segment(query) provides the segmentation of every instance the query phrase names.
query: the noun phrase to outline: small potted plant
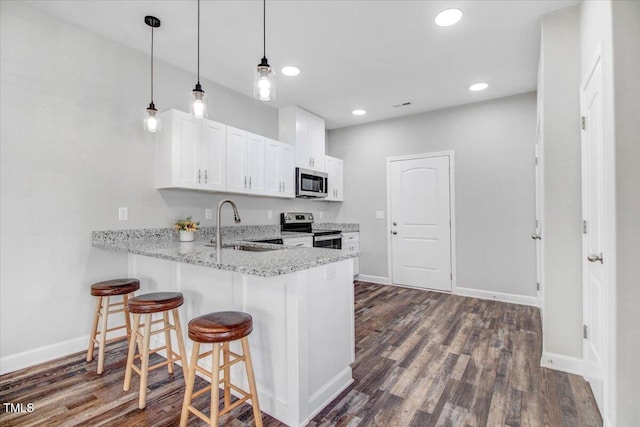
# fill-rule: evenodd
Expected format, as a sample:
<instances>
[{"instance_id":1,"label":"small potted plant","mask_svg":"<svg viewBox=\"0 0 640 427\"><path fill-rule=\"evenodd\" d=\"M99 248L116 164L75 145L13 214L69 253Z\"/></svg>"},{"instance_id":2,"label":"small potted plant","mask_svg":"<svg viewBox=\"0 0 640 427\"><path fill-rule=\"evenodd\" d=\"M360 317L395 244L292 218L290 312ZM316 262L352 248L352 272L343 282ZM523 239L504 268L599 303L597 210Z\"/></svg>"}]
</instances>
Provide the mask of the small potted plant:
<instances>
[{"instance_id":1,"label":"small potted plant","mask_svg":"<svg viewBox=\"0 0 640 427\"><path fill-rule=\"evenodd\" d=\"M177 219L174 226L179 233L179 237L181 242L190 242L194 240L195 231L197 231L199 227L199 222L193 221L191 216L181 219Z\"/></svg>"}]
</instances>

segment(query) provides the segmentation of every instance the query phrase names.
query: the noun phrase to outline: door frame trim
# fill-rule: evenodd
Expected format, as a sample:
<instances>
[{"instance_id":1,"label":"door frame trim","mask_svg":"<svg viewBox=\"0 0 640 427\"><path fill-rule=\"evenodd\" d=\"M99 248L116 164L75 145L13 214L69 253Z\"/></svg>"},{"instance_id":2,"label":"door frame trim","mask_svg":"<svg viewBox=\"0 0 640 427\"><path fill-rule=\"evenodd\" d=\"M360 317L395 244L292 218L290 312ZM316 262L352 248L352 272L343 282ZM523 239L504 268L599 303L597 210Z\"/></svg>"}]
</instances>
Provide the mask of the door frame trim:
<instances>
[{"instance_id":1,"label":"door frame trim","mask_svg":"<svg viewBox=\"0 0 640 427\"><path fill-rule=\"evenodd\" d=\"M392 156L386 158L386 199L387 225L386 229L387 239L387 267L389 284L396 286L393 282L392 250L391 231L391 196L390 192L391 182L390 170L391 162L398 161L447 156L449 157L449 202L451 226L450 229L450 255L452 279L451 280L451 294L456 294L457 282L455 234L455 173L454 150L415 154L400 156ZM438 291L448 293L448 291Z\"/></svg>"}]
</instances>

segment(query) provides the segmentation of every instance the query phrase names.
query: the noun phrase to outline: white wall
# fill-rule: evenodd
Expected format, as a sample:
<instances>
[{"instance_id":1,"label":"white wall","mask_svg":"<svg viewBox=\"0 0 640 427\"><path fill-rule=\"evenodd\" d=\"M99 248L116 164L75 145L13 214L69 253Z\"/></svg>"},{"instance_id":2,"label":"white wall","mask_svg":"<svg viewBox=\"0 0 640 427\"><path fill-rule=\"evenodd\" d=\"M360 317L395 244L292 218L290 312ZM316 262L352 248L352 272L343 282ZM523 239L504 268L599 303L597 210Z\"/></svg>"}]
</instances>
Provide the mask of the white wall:
<instances>
[{"instance_id":1,"label":"white wall","mask_svg":"<svg viewBox=\"0 0 640 427\"><path fill-rule=\"evenodd\" d=\"M544 219L542 225L542 242L544 254L544 271L543 275L544 297L543 346L544 352L578 359L582 358L582 236L580 110L580 45L579 8L574 6L544 16L542 20L541 62L542 100L542 130L544 157Z\"/></svg>"},{"instance_id":2,"label":"white wall","mask_svg":"<svg viewBox=\"0 0 640 427\"><path fill-rule=\"evenodd\" d=\"M616 219L617 230L616 237L616 246L617 261L616 265L617 309L617 372L616 376L617 390L617 426L636 426L640 418L640 349L640 263L637 258L640 253L640 170L638 163L640 159L640 141L638 129L640 122L640 2L613 1L612 6L613 54L614 65L615 111Z\"/></svg>"},{"instance_id":3,"label":"white wall","mask_svg":"<svg viewBox=\"0 0 640 427\"><path fill-rule=\"evenodd\" d=\"M535 247L530 235L534 230L534 155L536 100L534 92L501 99L329 131L328 154L344 159L345 202L332 207L338 221L360 222L361 274L388 277L386 220L375 220L375 210L386 211L386 157L449 150L455 151L455 178L457 283L458 287L528 296L536 296Z\"/></svg>"},{"instance_id":4,"label":"white wall","mask_svg":"<svg viewBox=\"0 0 640 427\"><path fill-rule=\"evenodd\" d=\"M169 227L177 216L192 215L204 225L214 225L214 220L203 221L204 207L213 208L223 195L178 191L157 191L154 187L154 136L142 131L142 119L149 100L149 56L15 2L2 0L1 5L0 39L1 115L1 211L0 354L5 368L7 360L27 359L23 352L71 340L57 349L77 349L85 346L94 302L87 289L91 282L126 274L126 257L91 248L91 230L123 228ZM273 138L278 137L278 111L265 104L231 91L212 82L202 81L209 96L209 115L212 119ZM327 211L327 202L232 196L237 201L244 224L277 224L279 212L289 210ZM161 111L171 108L186 110L195 75L156 60L155 81L155 103ZM120 206L129 207L129 222L117 221L117 211ZM231 215L225 211L223 225L232 225ZM56 349L47 349L43 354L50 360ZM274 219L267 220L266 209L273 209Z\"/></svg>"}]
</instances>

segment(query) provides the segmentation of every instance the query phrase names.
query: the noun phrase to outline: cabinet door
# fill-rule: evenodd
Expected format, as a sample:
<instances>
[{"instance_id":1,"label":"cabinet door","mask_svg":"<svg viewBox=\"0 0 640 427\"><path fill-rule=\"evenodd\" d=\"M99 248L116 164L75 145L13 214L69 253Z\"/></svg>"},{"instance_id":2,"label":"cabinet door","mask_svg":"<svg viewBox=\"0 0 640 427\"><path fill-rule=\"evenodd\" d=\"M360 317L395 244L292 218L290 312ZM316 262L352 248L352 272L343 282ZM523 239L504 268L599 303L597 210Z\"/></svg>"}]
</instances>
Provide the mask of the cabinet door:
<instances>
[{"instance_id":1,"label":"cabinet door","mask_svg":"<svg viewBox=\"0 0 640 427\"><path fill-rule=\"evenodd\" d=\"M343 164L344 164L342 159L334 159L333 169L334 179L333 178L334 184L335 196L334 201L344 201L344 189L343 168Z\"/></svg>"},{"instance_id":2,"label":"cabinet door","mask_svg":"<svg viewBox=\"0 0 640 427\"><path fill-rule=\"evenodd\" d=\"M248 192L254 194L264 194L265 184L265 142L266 138L262 136L250 133L248 132L246 150L246 174L248 178Z\"/></svg>"},{"instance_id":3,"label":"cabinet door","mask_svg":"<svg viewBox=\"0 0 640 427\"><path fill-rule=\"evenodd\" d=\"M200 188L200 183L198 178L202 179L202 172L200 168L201 151L200 136L201 132L200 121L195 119L189 114L175 110L173 110L172 119L172 135L173 139L172 148L172 166L173 186L187 188Z\"/></svg>"},{"instance_id":4,"label":"cabinet door","mask_svg":"<svg viewBox=\"0 0 640 427\"><path fill-rule=\"evenodd\" d=\"M282 189L279 170L279 156L280 142L271 139L267 139L265 145L265 194L276 196L280 196Z\"/></svg>"},{"instance_id":5,"label":"cabinet door","mask_svg":"<svg viewBox=\"0 0 640 427\"><path fill-rule=\"evenodd\" d=\"M247 139L247 132L243 130L227 126L226 139L226 187L227 191L244 193L248 191L248 177L246 173L247 165L246 153Z\"/></svg>"},{"instance_id":6,"label":"cabinet door","mask_svg":"<svg viewBox=\"0 0 640 427\"><path fill-rule=\"evenodd\" d=\"M205 119L202 119L202 154L201 158L202 162L201 167L203 170L201 180L204 189L209 190L224 191L226 188L226 126L220 123Z\"/></svg>"},{"instance_id":7,"label":"cabinet door","mask_svg":"<svg viewBox=\"0 0 640 427\"><path fill-rule=\"evenodd\" d=\"M323 119L315 115L309 114L309 142L308 147L309 153L308 155L311 159L311 167L316 170L325 171L325 123Z\"/></svg>"},{"instance_id":8,"label":"cabinet door","mask_svg":"<svg viewBox=\"0 0 640 427\"><path fill-rule=\"evenodd\" d=\"M285 143L280 143L278 161L279 177L279 181L282 182L282 191L281 195L284 197L293 198L295 195L295 191L294 187L295 183L294 156L295 146Z\"/></svg>"},{"instance_id":9,"label":"cabinet door","mask_svg":"<svg viewBox=\"0 0 640 427\"><path fill-rule=\"evenodd\" d=\"M296 156L296 163L302 167L309 168L311 167L311 155L308 148L309 142L309 114L296 108L295 115L295 134Z\"/></svg>"}]
</instances>

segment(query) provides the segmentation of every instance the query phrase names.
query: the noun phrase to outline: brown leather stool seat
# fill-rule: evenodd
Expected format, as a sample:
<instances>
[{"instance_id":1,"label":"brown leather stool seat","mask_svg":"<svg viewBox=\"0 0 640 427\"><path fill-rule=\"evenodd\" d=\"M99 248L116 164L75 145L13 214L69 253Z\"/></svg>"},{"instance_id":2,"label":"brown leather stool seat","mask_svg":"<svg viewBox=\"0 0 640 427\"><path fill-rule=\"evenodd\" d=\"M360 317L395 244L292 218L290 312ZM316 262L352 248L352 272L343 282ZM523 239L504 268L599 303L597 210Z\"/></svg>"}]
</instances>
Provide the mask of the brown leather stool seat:
<instances>
[{"instance_id":1,"label":"brown leather stool seat","mask_svg":"<svg viewBox=\"0 0 640 427\"><path fill-rule=\"evenodd\" d=\"M180 427L186 427L190 412L212 426L217 426L220 416L229 412L246 401L251 400L252 408L256 427L263 427L247 336L253 331L253 318L247 313L231 311L226 311L206 314L195 318L190 321L188 327L188 337L194 341L188 373L180 423ZM244 362L249 386L249 393L231 383L230 367L237 362ZM210 418L192 405L192 400L211 389ZM211 385L193 393L196 370L210 376ZM212 370L209 371L198 365L198 360L212 356ZM240 340L242 349L242 356L230 350L230 342ZM218 406L219 386L223 383L223 397L224 405L221 411ZM213 349L200 354L200 343L213 344ZM231 388L243 396L231 404ZM223 374L220 381L221 370Z\"/></svg>"},{"instance_id":2,"label":"brown leather stool seat","mask_svg":"<svg viewBox=\"0 0 640 427\"><path fill-rule=\"evenodd\" d=\"M188 323L188 334L190 339L202 343L216 343L228 341L234 341L249 335L252 331L253 327L252 317L248 314L242 312L226 311L206 314L193 319Z\"/></svg>"},{"instance_id":3,"label":"brown leather stool seat","mask_svg":"<svg viewBox=\"0 0 640 427\"><path fill-rule=\"evenodd\" d=\"M96 307L94 313L93 321L87 353L87 362L92 361L96 344L98 347L98 360L97 373L100 374L104 371L104 362L105 348L107 343L131 337L131 326L129 313L126 310L128 300L140 287L140 280L133 278L118 278L95 283L91 285L91 295L98 297ZM124 324L110 328L107 327L109 314L114 314L120 312L124 313ZM107 334L122 329L126 329L126 335L122 335L111 339L107 339ZM122 296L122 300L114 303L110 303L110 297Z\"/></svg>"},{"instance_id":4,"label":"brown leather stool seat","mask_svg":"<svg viewBox=\"0 0 640 427\"><path fill-rule=\"evenodd\" d=\"M187 364L183 338L178 309L184 302L183 294L176 292L157 292L140 295L128 301L128 311L133 314L133 326L130 341L123 389L127 392L130 388L133 370L140 375L139 408L143 409L146 405L146 399L148 372L153 369L166 365L170 374L174 373L174 362L181 361L184 378L187 374ZM165 345L150 351L150 336L163 332ZM160 351L166 349L166 360L149 367L149 355ZM171 331L173 331L179 347L179 354L174 351L172 345ZM162 313L162 319L153 320L153 314ZM152 325L161 324L162 328L152 330ZM136 358L140 358L140 367L136 366L135 362ZM173 325L170 321L169 315L171 311L173 318ZM144 316L144 322L141 324L141 316ZM140 353L136 354L136 344Z\"/></svg>"}]
</instances>

